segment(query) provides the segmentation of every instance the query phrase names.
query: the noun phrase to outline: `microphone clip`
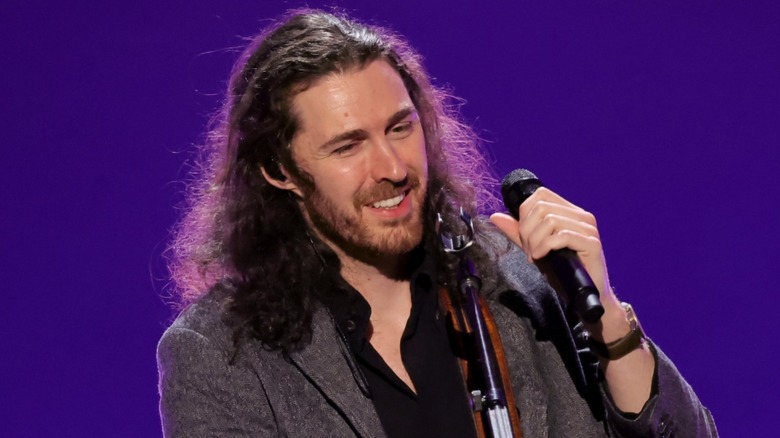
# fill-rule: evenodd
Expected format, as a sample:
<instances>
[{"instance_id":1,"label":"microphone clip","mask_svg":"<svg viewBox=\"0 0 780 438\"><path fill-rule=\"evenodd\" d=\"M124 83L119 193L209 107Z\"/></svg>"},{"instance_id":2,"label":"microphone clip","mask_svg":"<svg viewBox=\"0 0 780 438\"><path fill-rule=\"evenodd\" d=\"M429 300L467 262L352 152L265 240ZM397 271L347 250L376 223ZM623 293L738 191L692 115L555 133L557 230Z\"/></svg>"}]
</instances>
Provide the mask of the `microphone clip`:
<instances>
[{"instance_id":1,"label":"microphone clip","mask_svg":"<svg viewBox=\"0 0 780 438\"><path fill-rule=\"evenodd\" d=\"M459 216L460 220L465 224L466 230L466 234L461 234L453 235L444 231L444 221L441 213L437 213L436 231L439 237L445 252L459 255L472 246L475 240L475 235L473 223L471 216L460 206Z\"/></svg>"}]
</instances>

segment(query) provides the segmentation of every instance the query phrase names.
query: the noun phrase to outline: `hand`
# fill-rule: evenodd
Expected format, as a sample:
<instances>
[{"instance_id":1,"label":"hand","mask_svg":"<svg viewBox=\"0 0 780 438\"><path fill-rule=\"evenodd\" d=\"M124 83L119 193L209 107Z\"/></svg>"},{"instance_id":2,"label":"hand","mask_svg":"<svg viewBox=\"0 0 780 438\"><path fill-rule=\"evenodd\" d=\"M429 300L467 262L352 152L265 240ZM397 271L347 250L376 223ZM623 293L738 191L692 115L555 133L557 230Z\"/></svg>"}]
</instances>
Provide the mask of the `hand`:
<instances>
[{"instance_id":1,"label":"hand","mask_svg":"<svg viewBox=\"0 0 780 438\"><path fill-rule=\"evenodd\" d=\"M616 334L607 337L617 339L624 335L628 330L624 312L613 292L609 282L605 259L595 218L592 214L569 202L549 189L540 187L519 207L519 221L514 220L510 215L495 212L490 218L495 225L526 253L530 262L534 262L544 257L552 250L567 248L575 251L600 293L600 299L605 308L605 314L601 321L614 321ZM604 331L600 324L595 327L587 327L597 338Z\"/></svg>"},{"instance_id":2,"label":"hand","mask_svg":"<svg viewBox=\"0 0 780 438\"><path fill-rule=\"evenodd\" d=\"M569 202L548 189L542 187L536 190L519 208L519 222L507 214L497 213L490 216L491 221L527 254L529 261L534 262L541 259L552 250L568 248L576 252L600 293L600 299L605 309L605 313L597 324L584 324L593 338L604 343L612 342L625 336L630 330L625 313L610 285L604 256L595 218L592 214ZM624 412L639 412L650 397L656 359L645 344L617 360L600 359L601 368L605 376L607 387L616 406Z\"/></svg>"}]
</instances>

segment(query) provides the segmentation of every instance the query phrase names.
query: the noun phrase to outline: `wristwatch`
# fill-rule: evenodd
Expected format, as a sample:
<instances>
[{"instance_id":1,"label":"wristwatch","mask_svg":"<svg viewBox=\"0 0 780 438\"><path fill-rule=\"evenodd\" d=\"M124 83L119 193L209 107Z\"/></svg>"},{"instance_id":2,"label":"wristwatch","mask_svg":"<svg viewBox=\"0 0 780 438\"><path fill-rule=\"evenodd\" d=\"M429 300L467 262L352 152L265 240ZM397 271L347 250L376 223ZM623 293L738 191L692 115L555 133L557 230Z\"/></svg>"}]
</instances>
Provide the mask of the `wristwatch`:
<instances>
[{"instance_id":1,"label":"wristwatch","mask_svg":"<svg viewBox=\"0 0 780 438\"><path fill-rule=\"evenodd\" d=\"M645 338L644 333L631 305L627 303L623 302L621 304L626 312L630 330L628 334L617 340L606 344L595 340L590 337L588 341L591 351L600 357L609 360L614 360L619 359L631 352L640 347Z\"/></svg>"}]
</instances>

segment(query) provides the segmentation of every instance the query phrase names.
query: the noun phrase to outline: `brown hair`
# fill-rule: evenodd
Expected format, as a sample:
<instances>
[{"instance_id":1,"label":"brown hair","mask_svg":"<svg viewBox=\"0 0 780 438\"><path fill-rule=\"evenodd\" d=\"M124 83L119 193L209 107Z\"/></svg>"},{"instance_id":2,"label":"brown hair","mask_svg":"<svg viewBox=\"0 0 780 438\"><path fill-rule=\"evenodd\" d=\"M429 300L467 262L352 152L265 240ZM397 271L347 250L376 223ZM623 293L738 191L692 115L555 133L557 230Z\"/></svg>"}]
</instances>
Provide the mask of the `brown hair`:
<instances>
[{"instance_id":1,"label":"brown hair","mask_svg":"<svg viewBox=\"0 0 780 438\"><path fill-rule=\"evenodd\" d=\"M260 174L261 167L276 178L283 179L279 165L294 173L296 168L288 148L298 125L289 107L295 94L319 78L382 59L399 73L418 111L425 134L429 168L429 179L424 244L429 251L439 250L435 237L435 213L441 213L447 223L456 223L461 205L473 216L498 204L489 187L495 180L479 150L477 138L468 127L459 122L445 92L431 85L418 55L403 39L383 28L361 24L347 17L315 10L293 11L285 20L256 37L233 68L227 99L201 152L194 183L189 187L187 212L175 231L170 268L182 305L194 301L218 283L230 290L229 314L237 337L244 332L262 341L268 348L292 349L306 342L310 335L311 317L317 290L337 286L332 278L340 266L334 253L310 233L294 198L286 191L273 187ZM451 281L452 263L440 256L440 284ZM477 227L484 228L484 221L477 220Z\"/></svg>"}]
</instances>

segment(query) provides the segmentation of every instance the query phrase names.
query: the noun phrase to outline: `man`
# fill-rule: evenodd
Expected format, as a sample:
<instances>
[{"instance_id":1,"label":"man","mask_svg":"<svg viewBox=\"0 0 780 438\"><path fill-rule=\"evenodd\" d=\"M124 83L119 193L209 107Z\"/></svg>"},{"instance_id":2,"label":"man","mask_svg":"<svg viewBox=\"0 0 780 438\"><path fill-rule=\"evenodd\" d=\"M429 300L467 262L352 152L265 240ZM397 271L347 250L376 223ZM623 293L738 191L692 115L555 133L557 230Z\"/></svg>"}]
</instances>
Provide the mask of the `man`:
<instances>
[{"instance_id":1,"label":"man","mask_svg":"<svg viewBox=\"0 0 780 438\"><path fill-rule=\"evenodd\" d=\"M163 336L158 351L163 429L166 436L474 436L480 433L473 419L459 360L468 359L456 345L451 312L439 298L456 283L456 261L441 249L434 220L438 212L448 226L458 228L460 206L475 218L476 246L469 251L482 277L482 292L497 324L523 436L716 436L711 416L665 356L639 333L632 315L617 299L610 287L594 217L549 190L540 189L520 206L519 222L501 213L484 220L477 213L494 207L488 186L492 181L471 134L447 109L444 93L430 85L417 55L398 36L320 11L297 12L256 39L234 69L224 110L203 156L201 182L190 193L191 209L179 228L174 245L173 274L187 307ZM576 352L582 341L579 329L573 330L555 294L532 263L560 247L575 250L600 291L605 313L599 323L585 326L595 346L601 345L598 376L588 365L593 354ZM506 238L523 250L509 249ZM614 355L616 343L625 350Z\"/></svg>"}]
</instances>

